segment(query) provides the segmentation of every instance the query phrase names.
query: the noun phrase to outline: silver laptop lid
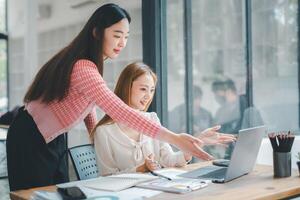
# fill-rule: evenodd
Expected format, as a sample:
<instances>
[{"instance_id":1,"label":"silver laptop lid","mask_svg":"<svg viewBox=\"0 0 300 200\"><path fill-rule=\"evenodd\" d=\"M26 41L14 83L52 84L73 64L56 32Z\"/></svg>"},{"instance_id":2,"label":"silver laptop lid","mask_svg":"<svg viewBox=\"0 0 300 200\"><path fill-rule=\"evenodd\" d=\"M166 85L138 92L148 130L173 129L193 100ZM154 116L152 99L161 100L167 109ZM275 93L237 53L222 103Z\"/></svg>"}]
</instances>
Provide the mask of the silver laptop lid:
<instances>
[{"instance_id":1,"label":"silver laptop lid","mask_svg":"<svg viewBox=\"0 0 300 200\"><path fill-rule=\"evenodd\" d=\"M256 160L263 137L264 136L266 131L266 127L264 126L258 126L260 127L255 127L247 129L244 129L239 131L239 135L234 148L230 161L224 181L226 182L243 175L248 173L252 171L255 164Z\"/></svg>"}]
</instances>

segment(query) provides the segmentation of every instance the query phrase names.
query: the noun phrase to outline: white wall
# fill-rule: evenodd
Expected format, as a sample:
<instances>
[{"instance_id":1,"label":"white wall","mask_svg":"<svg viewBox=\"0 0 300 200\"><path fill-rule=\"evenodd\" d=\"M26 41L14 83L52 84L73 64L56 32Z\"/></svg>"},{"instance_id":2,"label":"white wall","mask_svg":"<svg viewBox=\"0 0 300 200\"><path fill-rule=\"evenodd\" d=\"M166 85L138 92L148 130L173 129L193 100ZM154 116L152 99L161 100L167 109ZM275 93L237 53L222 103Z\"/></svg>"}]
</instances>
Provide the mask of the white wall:
<instances>
[{"instance_id":1,"label":"white wall","mask_svg":"<svg viewBox=\"0 0 300 200\"><path fill-rule=\"evenodd\" d=\"M264 138L261 145L257 159L257 161L256 161L258 164L273 165L273 150L269 139L268 138ZM298 161L296 157L297 153L300 152L300 136L296 136L295 138L291 152L292 166L293 169L298 169L296 162Z\"/></svg>"},{"instance_id":2,"label":"white wall","mask_svg":"<svg viewBox=\"0 0 300 200\"><path fill-rule=\"evenodd\" d=\"M50 18L44 18L40 17L41 15L37 12L38 24L38 28L39 32L44 32L66 26L74 24L80 22L84 22L88 19L95 9L102 5L106 3L115 3L125 8L130 10L135 9L140 9L140 0L131 0L127 1L121 0L98 0L84 6L77 8L71 8L72 2L77 0L32 0L37 2L38 6L50 5L51 9L51 14ZM8 0L8 22L9 36L13 38L20 37L24 35L25 26L26 26L24 17L26 12L26 0ZM82 0L80 1L86 1Z\"/></svg>"}]
</instances>

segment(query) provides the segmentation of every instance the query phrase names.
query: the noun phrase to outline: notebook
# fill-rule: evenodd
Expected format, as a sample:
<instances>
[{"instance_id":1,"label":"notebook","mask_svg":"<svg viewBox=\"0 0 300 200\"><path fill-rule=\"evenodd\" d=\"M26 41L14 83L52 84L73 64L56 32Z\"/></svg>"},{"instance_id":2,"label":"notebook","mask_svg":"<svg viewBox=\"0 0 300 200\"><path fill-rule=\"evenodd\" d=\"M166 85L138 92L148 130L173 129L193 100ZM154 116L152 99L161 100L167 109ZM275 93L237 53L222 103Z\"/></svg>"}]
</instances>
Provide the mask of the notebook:
<instances>
[{"instance_id":1,"label":"notebook","mask_svg":"<svg viewBox=\"0 0 300 200\"><path fill-rule=\"evenodd\" d=\"M202 167L188 172L180 175L181 177L190 178L195 178L206 179L211 180L216 183L223 183L227 182L244 175L247 174L253 170L259 149L264 135L266 131L266 126L261 126L240 130L239 135L234 148L228 167L210 166Z\"/></svg>"}]
</instances>

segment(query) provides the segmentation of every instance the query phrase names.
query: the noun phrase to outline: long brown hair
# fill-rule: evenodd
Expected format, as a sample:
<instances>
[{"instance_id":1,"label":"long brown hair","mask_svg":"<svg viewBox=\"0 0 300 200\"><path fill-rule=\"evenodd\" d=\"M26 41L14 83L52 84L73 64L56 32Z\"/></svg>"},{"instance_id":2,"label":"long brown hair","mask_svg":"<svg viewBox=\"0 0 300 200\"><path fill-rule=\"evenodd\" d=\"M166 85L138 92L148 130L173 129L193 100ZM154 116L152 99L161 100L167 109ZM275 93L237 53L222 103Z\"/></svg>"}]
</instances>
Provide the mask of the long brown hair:
<instances>
[{"instance_id":1,"label":"long brown hair","mask_svg":"<svg viewBox=\"0 0 300 200\"><path fill-rule=\"evenodd\" d=\"M24 103L39 99L44 103L48 103L54 100L62 100L68 93L71 75L73 67L76 61L80 59L88 59L96 64L100 74L103 75L103 47L104 29L109 27L127 17L129 24L131 19L127 11L114 4L105 4L97 9L92 15L84 27L71 43L60 51L54 56L40 69L24 97Z\"/></svg>"},{"instance_id":2,"label":"long brown hair","mask_svg":"<svg viewBox=\"0 0 300 200\"><path fill-rule=\"evenodd\" d=\"M154 82L156 86L157 81L157 77L156 75L149 66L143 63L139 62L135 62L128 65L127 65L121 73L117 82L114 92L118 97L128 105L130 106L131 104L130 100L131 98L131 91L133 82L141 76L145 74L147 74L151 75L154 81ZM93 140L96 128L102 125L107 124L114 123L113 119L108 115L106 113L103 118L99 121L93 130L91 134L91 139ZM147 111L152 101L152 98L147 105L145 107L144 111Z\"/></svg>"}]
</instances>

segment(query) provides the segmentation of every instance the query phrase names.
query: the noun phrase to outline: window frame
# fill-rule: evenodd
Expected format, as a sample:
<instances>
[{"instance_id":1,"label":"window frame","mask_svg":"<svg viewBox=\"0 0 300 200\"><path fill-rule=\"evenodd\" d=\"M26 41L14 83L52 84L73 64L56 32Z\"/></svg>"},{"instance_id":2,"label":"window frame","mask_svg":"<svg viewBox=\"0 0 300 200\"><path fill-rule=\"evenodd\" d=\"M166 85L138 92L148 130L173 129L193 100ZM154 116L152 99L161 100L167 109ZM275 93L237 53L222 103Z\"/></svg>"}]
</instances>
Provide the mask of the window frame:
<instances>
[{"instance_id":1,"label":"window frame","mask_svg":"<svg viewBox=\"0 0 300 200\"><path fill-rule=\"evenodd\" d=\"M7 10L7 0L4 0L4 4L5 20L5 32L1 32L0 30L0 38L1 42L2 40L6 41L6 57L7 55L6 62L6 96L8 101L7 102L7 110L8 110L10 105L9 102L9 66L8 68L9 64L9 38L7 32L8 17Z\"/></svg>"}]
</instances>

